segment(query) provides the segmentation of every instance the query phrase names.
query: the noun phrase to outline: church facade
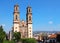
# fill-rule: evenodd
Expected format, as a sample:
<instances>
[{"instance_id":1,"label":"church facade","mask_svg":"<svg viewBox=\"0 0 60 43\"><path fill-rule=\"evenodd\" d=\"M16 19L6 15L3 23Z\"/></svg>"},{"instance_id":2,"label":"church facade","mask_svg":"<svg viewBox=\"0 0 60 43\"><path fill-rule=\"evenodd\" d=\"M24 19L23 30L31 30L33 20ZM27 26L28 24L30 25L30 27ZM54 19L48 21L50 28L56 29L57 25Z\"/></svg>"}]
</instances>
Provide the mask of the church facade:
<instances>
[{"instance_id":1,"label":"church facade","mask_svg":"<svg viewBox=\"0 0 60 43\"><path fill-rule=\"evenodd\" d=\"M26 21L22 20L21 22L19 15L20 17L19 6L20 5L16 5L14 6L13 19L13 32L20 32L21 34L21 38L32 38L33 37L32 32L32 8L29 6L28 5L26 12L27 10L26 15Z\"/></svg>"}]
</instances>

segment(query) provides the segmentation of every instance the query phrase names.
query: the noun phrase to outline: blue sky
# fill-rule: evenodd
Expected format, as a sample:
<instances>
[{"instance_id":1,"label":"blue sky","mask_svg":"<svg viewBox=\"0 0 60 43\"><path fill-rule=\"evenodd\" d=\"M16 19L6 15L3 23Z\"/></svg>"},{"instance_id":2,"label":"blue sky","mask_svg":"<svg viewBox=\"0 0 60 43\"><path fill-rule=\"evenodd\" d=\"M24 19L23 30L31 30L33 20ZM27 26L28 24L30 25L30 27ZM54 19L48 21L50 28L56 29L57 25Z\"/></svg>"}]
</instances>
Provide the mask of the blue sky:
<instances>
[{"instance_id":1,"label":"blue sky","mask_svg":"<svg viewBox=\"0 0 60 43\"><path fill-rule=\"evenodd\" d=\"M60 0L1 0L0 3L0 25L3 25L5 31L8 32L10 31L13 25L13 17L14 5L17 4L19 5L20 9L19 8L20 12L20 20L24 19L25 21L26 19L26 8L29 4L32 8L32 12L33 20L33 31L60 31Z\"/></svg>"}]
</instances>

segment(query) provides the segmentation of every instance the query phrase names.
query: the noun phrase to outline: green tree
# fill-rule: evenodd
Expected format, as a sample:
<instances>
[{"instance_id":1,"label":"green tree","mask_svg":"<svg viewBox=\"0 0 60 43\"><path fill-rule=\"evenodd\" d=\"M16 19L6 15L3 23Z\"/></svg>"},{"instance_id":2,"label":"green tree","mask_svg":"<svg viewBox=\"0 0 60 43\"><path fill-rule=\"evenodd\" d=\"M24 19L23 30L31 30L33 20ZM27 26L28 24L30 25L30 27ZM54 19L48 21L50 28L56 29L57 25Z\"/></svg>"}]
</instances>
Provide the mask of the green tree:
<instances>
[{"instance_id":1,"label":"green tree","mask_svg":"<svg viewBox=\"0 0 60 43\"><path fill-rule=\"evenodd\" d=\"M4 40L3 43L9 43L9 40Z\"/></svg>"},{"instance_id":2,"label":"green tree","mask_svg":"<svg viewBox=\"0 0 60 43\"><path fill-rule=\"evenodd\" d=\"M15 41L17 41L17 42L21 39L21 35L20 32L14 32L13 36Z\"/></svg>"},{"instance_id":3,"label":"green tree","mask_svg":"<svg viewBox=\"0 0 60 43\"><path fill-rule=\"evenodd\" d=\"M37 43L35 39L31 38L25 38L27 39L22 39L22 43Z\"/></svg>"},{"instance_id":4,"label":"green tree","mask_svg":"<svg viewBox=\"0 0 60 43\"><path fill-rule=\"evenodd\" d=\"M3 27L1 25L0 27L0 42L2 43L4 39L6 36L6 34L4 30L3 32Z\"/></svg>"},{"instance_id":5,"label":"green tree","mask_svg":"<svg viewBox=\"0 0 60 43\"><path fill-rule=\"evenodd\" d=\"M15 43L14 40L8 41L10 40L4 40L3 43Z\"/></svg>"}]
</instances>

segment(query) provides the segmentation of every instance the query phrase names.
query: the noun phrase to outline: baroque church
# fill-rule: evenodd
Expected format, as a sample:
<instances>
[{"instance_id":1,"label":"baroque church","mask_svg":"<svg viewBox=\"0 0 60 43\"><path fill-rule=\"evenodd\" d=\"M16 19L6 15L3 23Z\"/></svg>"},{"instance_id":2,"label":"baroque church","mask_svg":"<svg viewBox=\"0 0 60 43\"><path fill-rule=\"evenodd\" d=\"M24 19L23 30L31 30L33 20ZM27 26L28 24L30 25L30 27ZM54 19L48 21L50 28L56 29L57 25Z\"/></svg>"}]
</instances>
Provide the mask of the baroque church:
<instances>
[{"instance_id":1,"label":"baroque church","mask_svg":"<svg viewBox=\"0 0 60 43\"><path fill-rule=\"evenodd\" d=\"M13 29L12 27L13 32L20 32L21 34L21 38L32 38L33 37L32 32L33 34L32 29L32 9L29 5L26 10L26 21L22 20L21 22L19 15L20 17L19 7L20 6L16 4L15 6L14 4L14 8L13 17Z\"/></svg>"}]
</instances>

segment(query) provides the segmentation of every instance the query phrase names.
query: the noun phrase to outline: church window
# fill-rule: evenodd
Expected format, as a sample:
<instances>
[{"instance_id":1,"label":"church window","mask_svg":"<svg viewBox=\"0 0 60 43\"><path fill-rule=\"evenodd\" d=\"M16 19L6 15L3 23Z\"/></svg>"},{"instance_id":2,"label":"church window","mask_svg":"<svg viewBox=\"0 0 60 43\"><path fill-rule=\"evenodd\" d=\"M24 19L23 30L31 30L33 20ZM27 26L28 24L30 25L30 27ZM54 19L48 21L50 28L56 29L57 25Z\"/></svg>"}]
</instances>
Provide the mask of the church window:
<instances>
[{"instance_id":1,"label":"church window","mask_svg":"<svg viewBox=\"0 0 60 43\"><path fill-rule=\"evenodd\" d=\"M15 7L15 11L17 11L17 7Z\"/></svg>"},{"instance_id":2,"label":"church window","mask_svg":"<svg viewBox=\"0 0 60 43\"><path fill-rule=\"evenodd\" d=\"M17 11L17 6L16 9Z\"/></svg>"},{"instance_id":3,"label":"church window","mask_svg":"<svg viewBox=\"0 0 60 43\"><path fill-rule=\"evenodd\" d=\"M18 27L14 28L17 29L17 28Z\"/></svg>"},{"instance_id":4,"label":"church window","mask_svg":"<svg viewBox=\"0 0 60 43\"><path fill-rule=\"evenodd\" d=\"M31 16L29 16L29 22L31 20Z\"/></svg>"},{"instance_id":5,"label":"church window","mask_svg":"<svg viewBox=\"0 0 60 43\"><path fill-rule=\"evenodd\" d=\"M20 29L22 26L19 26Z\"/></svg>"},{"instance_id":6,"label":"church window","mask_svg":"<svg viewBox=\"0 0 60 43\"><path fill-rule=\"evenodd\" d=\"M23 25L22 25L23 27L25 26Z\"/></svg>"},{"instance_id":7,"label":"church window","mask_svg":"<svg viewBox=\"0 0 60 43\"><path fill-rule=\"evenodd\" d=\"M17 27L16 28L17 30Z\"/></svg>"},{"instance_id":8,"label":"church window","mask_svg":"<svg viewBox=\"0 0 60 43\"><path fill-rule=\"evenodd\" d=\"M31 36L31 33L30 34Z\"/></svg>"},{"instance_id":9,"label":"church window","mask_svg":"<svg viewBox=\"0 0 60 43\"><path fill-rule=\"evenodd\" d=\"M30 13L30 8L29 11Z\"/></svg>"},{"instance_id":10,"label":"church window","mask_svg":"<svg viewBox=\"0 0 60 43\"><path fill-rule=\"evenodd\" d=\"M31 27L30 28L31 30Z\"/></svg>"},{"instance_id":11,"label":"church window","mask_svg":"<svg viewBox=\"0 0 60 43\"><path fill-rule=\"evenodd\" d=\"M30 31L31 33L31 30Z\"/></svg>"},{"instance_id":12,"label":"church window","mask_svg":"<svg viewBox=\"0 0 60 43\"><path fill-rule=\"evenodd\" d=\"M17 14L16 16L16 21L17 19Z\"/></svg>"}]
</instances>

